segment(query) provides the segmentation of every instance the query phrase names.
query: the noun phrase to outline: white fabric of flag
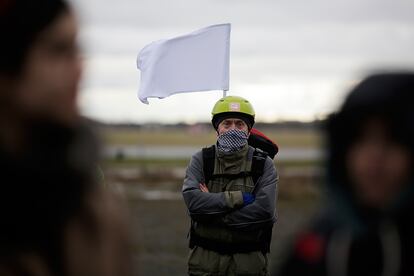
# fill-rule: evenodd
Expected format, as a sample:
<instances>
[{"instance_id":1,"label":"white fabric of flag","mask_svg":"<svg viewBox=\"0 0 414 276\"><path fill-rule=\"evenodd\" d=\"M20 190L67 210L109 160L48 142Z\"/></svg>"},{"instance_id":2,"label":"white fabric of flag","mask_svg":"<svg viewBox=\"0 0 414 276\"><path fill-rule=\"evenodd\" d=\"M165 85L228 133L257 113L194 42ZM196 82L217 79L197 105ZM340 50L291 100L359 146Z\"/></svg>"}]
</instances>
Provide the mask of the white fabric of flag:
<instances>
[{"instance_id":1,"label":"white fabric of flag","mask_svg":"<svg viewBox=\"0 0 414 276\"><path fill-rule=\"evenodd\" d=\"M229 88L229 59L230 37L231 24L220 24L207 27L183 36L177 37L172 39L156 41L148 45L141 50L137 59L137 66L141 73L141 78L138 96L142 102L148 104L148 98L164 98L177 93L196 92L200 91L223 90L227 91Z\"/></svg>"}]
</instances>

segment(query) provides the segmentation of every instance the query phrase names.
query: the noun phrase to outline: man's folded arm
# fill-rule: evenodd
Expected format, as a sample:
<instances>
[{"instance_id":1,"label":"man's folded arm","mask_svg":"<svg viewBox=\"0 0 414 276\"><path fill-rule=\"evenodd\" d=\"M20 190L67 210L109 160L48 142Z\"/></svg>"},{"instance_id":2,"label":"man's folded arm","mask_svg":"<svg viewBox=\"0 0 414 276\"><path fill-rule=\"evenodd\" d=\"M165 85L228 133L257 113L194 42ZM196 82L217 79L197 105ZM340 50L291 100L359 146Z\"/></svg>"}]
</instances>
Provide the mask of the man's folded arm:
<instances>
[{"instance_id":1,"label":"man's folded arm","mask_svg":"<svg viewBox=\"0 0 414 276\"><path fill-rule=\"evenodd\" d=\"M257 182L255 190L255 201L251 204L247 205L244 207L233 211L223 216L222 221L228 226L236 228L241 228L260 227L264 225L273 224L276 220L276 208L277 188L278 176L272 160L268 158L265 164L264 172Z\"/></svg>"},{"instance_id":2,"label":"man's folded arm","mask_svg":"<svg viewBox=\"0 0 414 276\"><path fill-rule=\"evenodd\" d=\"M222 214L228 213L230 211L243 205L243 200L242 193L239 191L212 193L202 192L200 188L200 183L204 183L202 152L200 151L193 156L188 167L187 168L182 190L183 198L191 216L207 216L212 215L216 216Z\"/></svg>"}]
</instances>

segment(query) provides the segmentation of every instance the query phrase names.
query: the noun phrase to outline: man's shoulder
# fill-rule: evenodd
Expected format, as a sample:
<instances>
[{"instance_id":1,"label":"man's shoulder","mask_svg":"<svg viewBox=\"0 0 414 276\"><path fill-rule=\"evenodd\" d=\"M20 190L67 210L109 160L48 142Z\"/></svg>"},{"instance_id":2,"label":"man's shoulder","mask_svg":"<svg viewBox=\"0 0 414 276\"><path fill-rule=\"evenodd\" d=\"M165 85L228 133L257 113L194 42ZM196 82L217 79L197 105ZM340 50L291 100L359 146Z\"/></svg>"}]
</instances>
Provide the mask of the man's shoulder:
<instances>
[{"instance_id":1,"label":"man's shoulder","mask_svg":"<svg viewBox=\"0 0 414 276\"><path fill-rule=\"evenodd\" d=\"M195 152L192 156L192 160L195 160L199 162L203 163L204 156L203 151L207 149L209 152L210 150L214 157L215 151L215 147L214 145L210 145L202 148Z\"/></svg>"},{"instance_id":2,"label":"man's shoulder","mask_svg":"<svg viewBox=\"0 0 414 276\"><path fill-rule=\"evenodd\" d=\"M194 153L193 152L192 159L201 160L202 160L203 155L202 150L201 148L200 150L199 150Z\"/></svg>"}]
</instances>

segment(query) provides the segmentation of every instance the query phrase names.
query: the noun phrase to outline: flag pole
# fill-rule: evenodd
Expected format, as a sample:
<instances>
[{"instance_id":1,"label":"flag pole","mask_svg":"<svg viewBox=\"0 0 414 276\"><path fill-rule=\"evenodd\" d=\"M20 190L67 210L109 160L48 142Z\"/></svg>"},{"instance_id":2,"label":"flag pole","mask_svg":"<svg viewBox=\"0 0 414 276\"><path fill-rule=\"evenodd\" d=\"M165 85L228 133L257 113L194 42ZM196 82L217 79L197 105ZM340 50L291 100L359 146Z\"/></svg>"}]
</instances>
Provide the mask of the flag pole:
<instances>
[{"instance_id":1,"label":"flag pole","mask_svg":"<svg viewBox=\"0 0 414 276\"><path fill-rule=\"evenodd\" d=\"M223 90L223 98L227 96L227 91L229 90Z\"/></svg>"}]
</instances>

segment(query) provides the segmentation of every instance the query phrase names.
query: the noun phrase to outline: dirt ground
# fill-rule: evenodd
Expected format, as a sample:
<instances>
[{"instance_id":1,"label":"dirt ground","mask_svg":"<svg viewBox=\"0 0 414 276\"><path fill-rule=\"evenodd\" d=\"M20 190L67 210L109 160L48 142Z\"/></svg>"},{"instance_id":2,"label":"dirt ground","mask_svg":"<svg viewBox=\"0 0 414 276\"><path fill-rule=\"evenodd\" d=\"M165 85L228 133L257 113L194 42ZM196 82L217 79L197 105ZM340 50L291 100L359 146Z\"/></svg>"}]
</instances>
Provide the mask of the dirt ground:
<instances>
[{"instance_id":1,"label":"dirt ground","mask_svg":"<svg viewBox=\"0 0 414 276\"><path fill-rule=\"evenodd\" d=\"M135 275L186 275L186 265L188 250L186 237L190 223L186 213L185 207L182 201L175 200L141 201L130 201L131 219L133 223L132 231L135 239L134 244L134 257ZM282 260L291 237L295 232L300 230L303 225L307 222L314 210L315 202L309 202L298 204L294 202L283 201L278 204L279 218L273 232L272 246L270 260L270 266L271 270L275 270Z\"/></svg>"},{"instance_id":2,"label":"dirt ground","mask_svg":"<svg viewBox=\"0 0 414 276\"><path fill-rule=\"evenodd\" d=\"M133 241L132 249L133 253L134 275L186 275L188 247L187 235L190 222L180 193L182 182L180 178L183 168L175 168L176 173L169 171L175 169L156 171L140 175L136 169L118 168L106 171L108 185L115 185L125 197L128 203ZM286 254L286 249L295 233L301 230L314 213L318 205L320 189L318 185L319 180L319 174L308 168L283 168L279 169L280 177L278 202L277 204L278 220L274 228L271 248L270 263L271 272L275 270Z\"/></svg>"}]
</instances>

